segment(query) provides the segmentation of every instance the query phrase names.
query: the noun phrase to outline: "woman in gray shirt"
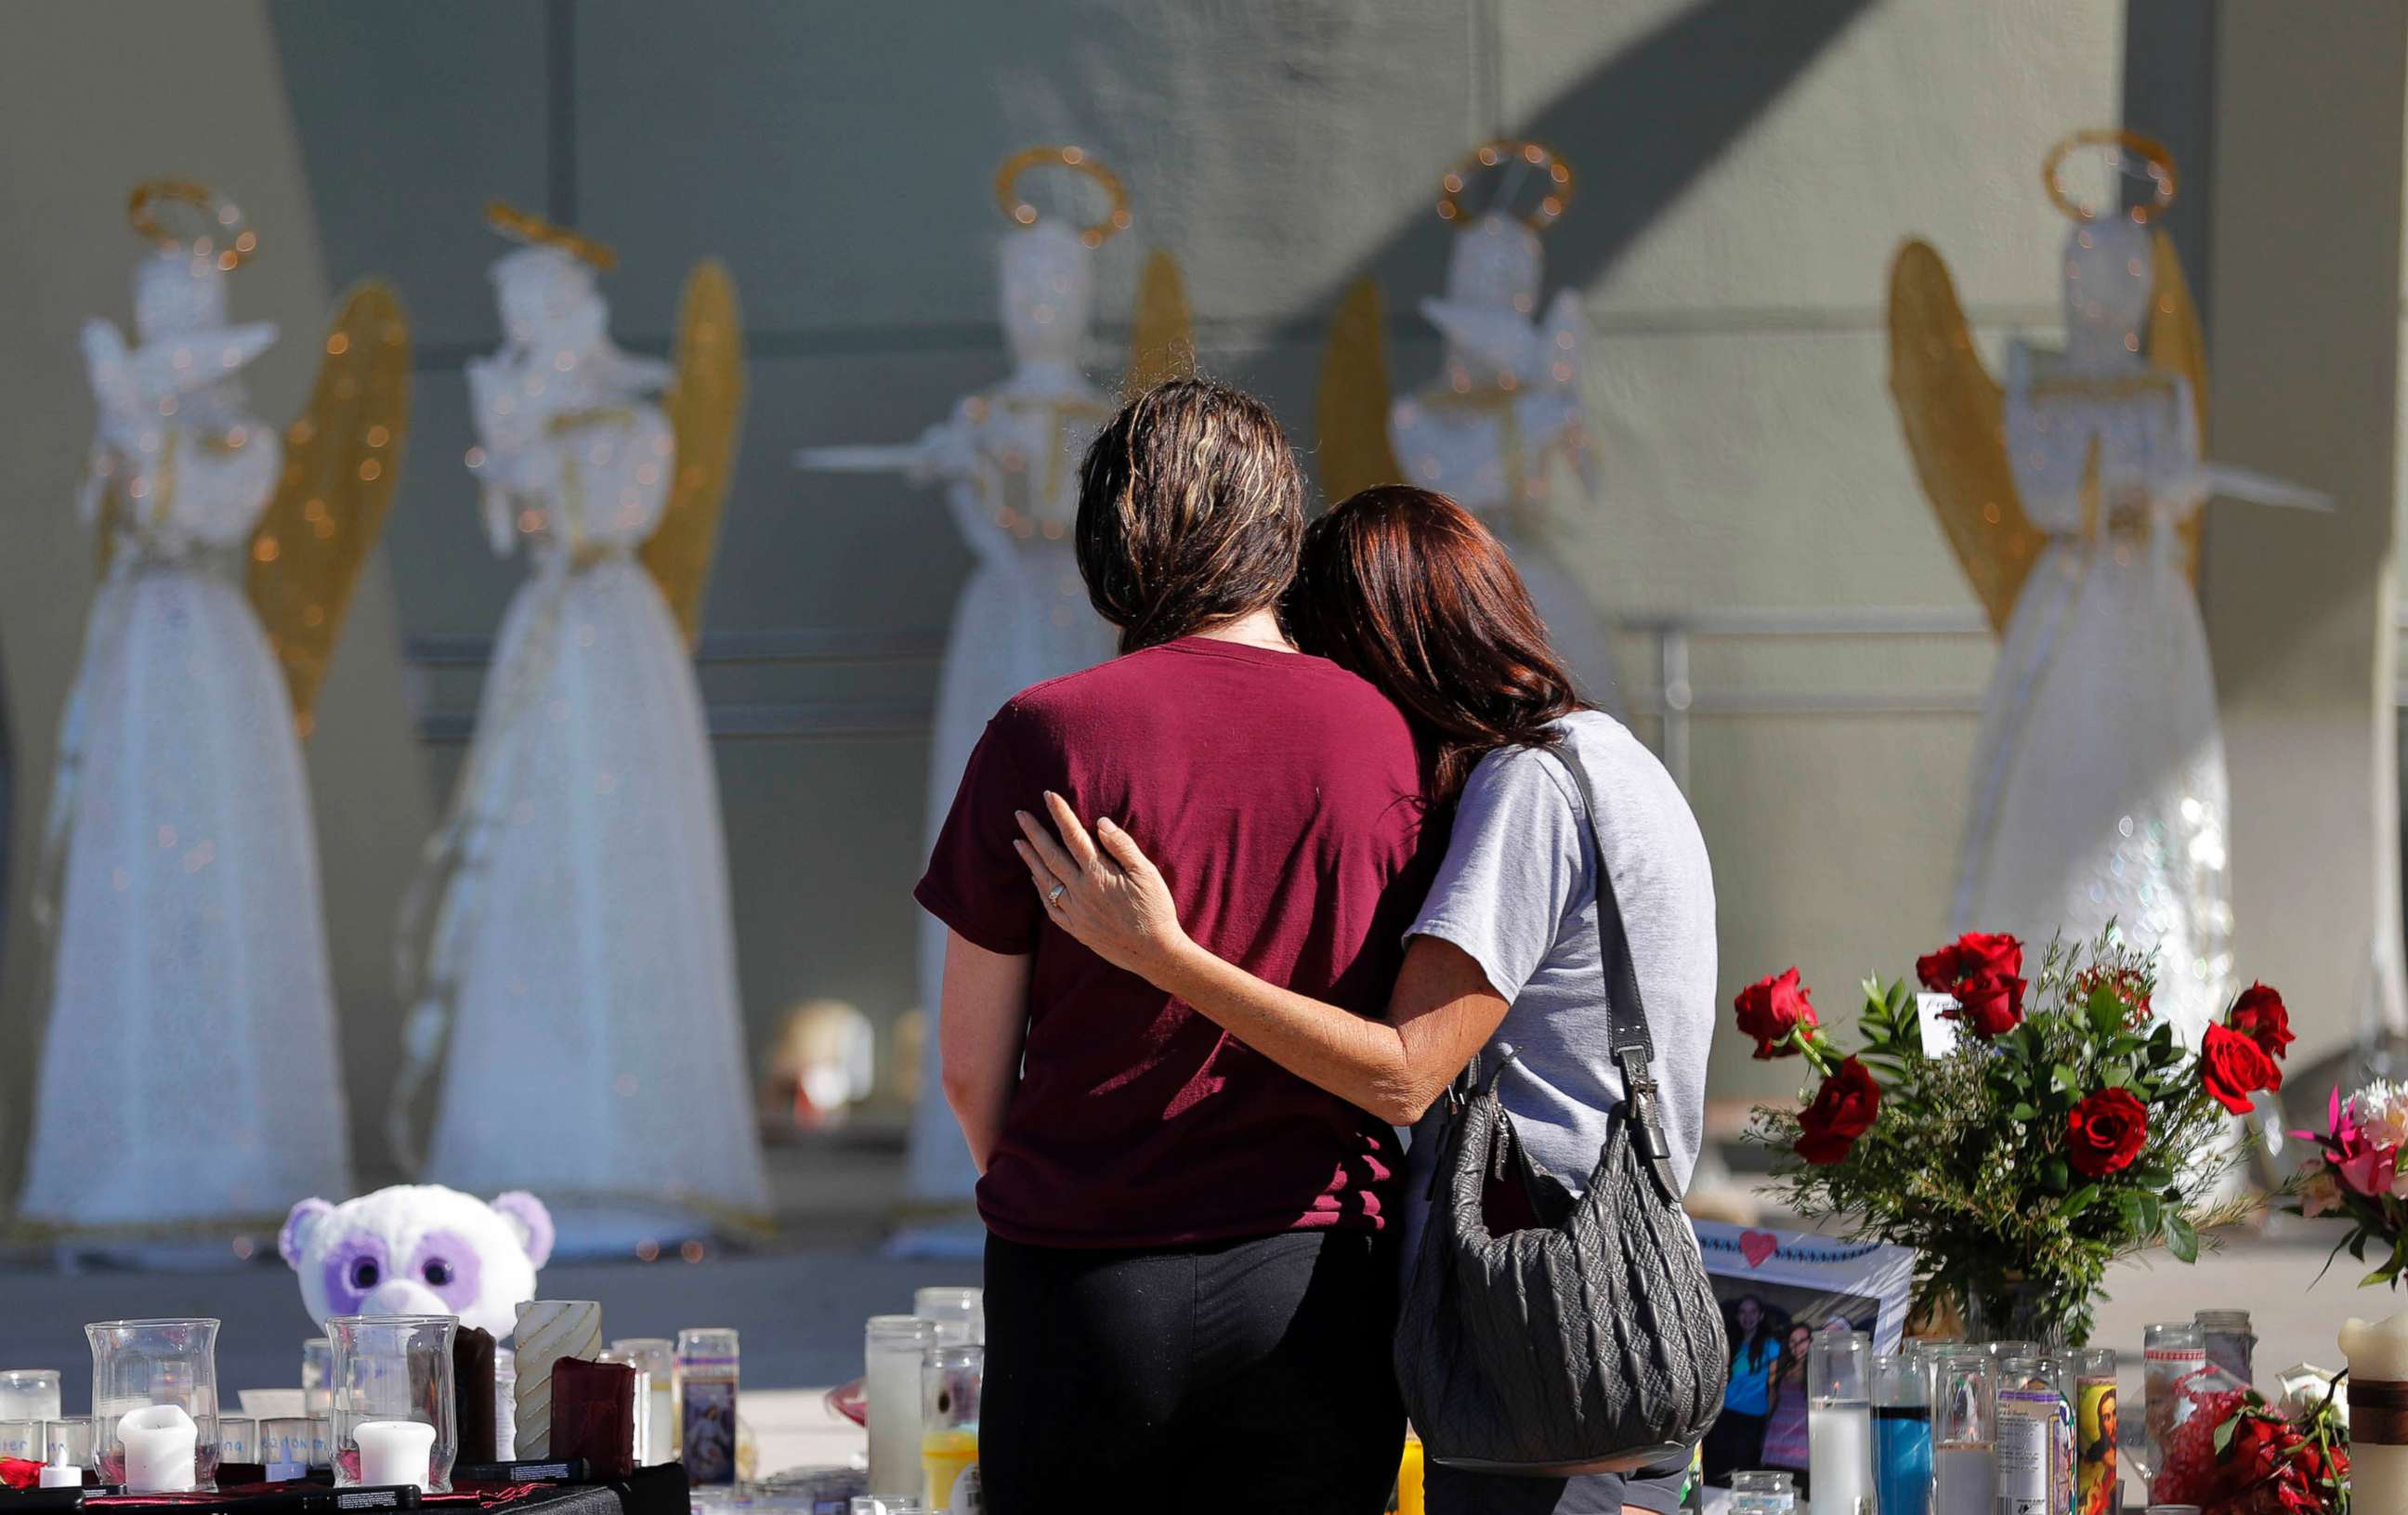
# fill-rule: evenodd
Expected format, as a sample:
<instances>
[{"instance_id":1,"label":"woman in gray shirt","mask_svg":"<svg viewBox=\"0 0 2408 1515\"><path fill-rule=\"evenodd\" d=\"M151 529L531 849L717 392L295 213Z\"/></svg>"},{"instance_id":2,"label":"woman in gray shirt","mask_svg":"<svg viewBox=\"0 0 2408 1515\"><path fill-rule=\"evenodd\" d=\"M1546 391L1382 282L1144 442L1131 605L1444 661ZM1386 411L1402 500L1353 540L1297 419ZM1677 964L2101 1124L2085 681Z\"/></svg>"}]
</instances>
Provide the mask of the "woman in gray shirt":
<instances>
[{"instance_id":1,"label":"woman in gray shirt","mask_svg":"<svg viewBox=\"0 0 2408 1515\"><path fill-rule=\"evenodd\" d=\"M1576 1193L1587 1179L1624 1091L1610 1053L1596 913L1600 865L1619 903L1655 1042L1662 1122L1684 1185L1699 1151L1707 1049L1714 1020L1715 937L1711 870L1695 818L1661 765L1623 725L1579 701L1503 549L1468 512L1428 491L1389 486L1354 495L1311 528L1289 614L1298 645L1368 678L1412 720L1425 750L1432 823L1451 823L1443 862L1414 925L1385 1022L1373 1022L1254 978L1185 936L1160 877L1137 841L1104 817L1088 826L1056 795L1042 796L1051 824L1024 814L1022 854L1054 922L1103 957L1185 1001L1258 1053L1397 1125L1417 1125L1474 1052L1510 1042L1519 1064L1498 1085L1521 1142L1539 1170ZM1548 1479L1476 1476L1433 1467L1426 1487L1433 1515L1567 1515L1676 1508L1681 1472ZM1418 1236L1434 1142L1414 1141L1402 1191L1407 1245ZM1586 818L1566 763L1581 765L1601 812Z\"/></svg>"}]
</instances>

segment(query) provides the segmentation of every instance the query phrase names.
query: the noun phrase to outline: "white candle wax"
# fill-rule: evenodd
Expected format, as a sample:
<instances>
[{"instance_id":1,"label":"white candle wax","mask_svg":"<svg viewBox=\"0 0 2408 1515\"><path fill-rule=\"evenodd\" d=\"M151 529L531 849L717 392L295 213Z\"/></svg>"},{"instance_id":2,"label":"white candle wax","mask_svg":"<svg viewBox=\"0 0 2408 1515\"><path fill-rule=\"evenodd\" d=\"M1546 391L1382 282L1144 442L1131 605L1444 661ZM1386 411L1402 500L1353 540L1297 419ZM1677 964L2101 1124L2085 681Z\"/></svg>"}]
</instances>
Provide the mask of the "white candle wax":
<instances>
[{"instance_id":1,"label":"white candle wax","mask_svg":"<svg viewBox=\"0 0 2408 1515\"><path fill-rule=\"evenodd\" d=\"M151 1405L126 1414L118 1422L118 1439L123 1453L125 1488L136 1493L189 1492L197 1488L196 1453L198 1428L192 1417L177 1405Z\"/></svg>"},{"instance_id":2,"label":"white candle wax","mask_svg":"<svg viewBox=\"0 0 2408 1515\"><path fill-rule=\"evenodd\" d=\"M2372 1385L2408 1383L2408 1311L2377 1322L2351 1319L2341 1332L2340 1344L2348 1360L2353 1394L2352 1508L2355 1515L2408 1515L2408 1446L2379 1444L2362 1438L2373 1426L2375 1413L2366 1403Z\"/></svg>"},{"instance_id":3,"label":"white candle wax","mask_svg":"<svg viewBox=\"0 0 2408 1515\"><path fill-rule=\"evenodd\" d=\"M42 1466L38 1485L43 1488L83 1487L83 1470L77 1465L52 1464Z\"/></svg>"},{"instance_id":4,"label":"white candle wax","mask_svg":"<svg viewBox=\"0 0 2408 1515\"><path fill-rule=\"evenodd\" d=\"M33 1387L0 1387L0 1420L56 1421L62 1419L60 1391L55 1383Z\"/></svg>"},{"instance_id":5,"label":"white candle wax","mask_svg":"<svg viewBox=\"0 0 2408 1515\"><path fill-rule=\"evenodd\" d=\"M1870 1406L1864 1401L1813 1401L1809 1414L1811 1515L1855 1515L1857 1499L1874 1496L1871 1422Z\"/></svg>"},{"instance_id":6,"label":"white candle wax","mask_svg":"<svg viewBox=\"0 0 2408 1515\"><path fill-rule=\"evenodd\" d=\"M424 1490L430 1481L431 1454L436 1434L435 1426L419 1422L378 1421L359 1422L354 1432L359 1452L361 1484L367 1486L413 1486Z\"/></svg>"}]
</instances>

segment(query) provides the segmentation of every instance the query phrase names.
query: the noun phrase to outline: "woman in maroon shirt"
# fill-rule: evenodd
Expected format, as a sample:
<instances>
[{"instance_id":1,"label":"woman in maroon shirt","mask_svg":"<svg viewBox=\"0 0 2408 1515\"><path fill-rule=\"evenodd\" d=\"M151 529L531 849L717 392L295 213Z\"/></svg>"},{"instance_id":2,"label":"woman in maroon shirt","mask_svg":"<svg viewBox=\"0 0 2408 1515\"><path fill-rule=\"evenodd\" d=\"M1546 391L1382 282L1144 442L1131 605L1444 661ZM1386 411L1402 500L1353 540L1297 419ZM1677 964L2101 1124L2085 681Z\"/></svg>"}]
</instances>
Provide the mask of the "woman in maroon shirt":
<instances>
[{"instance_id":1,"label":"woman in maroon shirt","mask_svg":"<svg viewBox=\"0 0 2408 1515\"><path fill-rule=\"evenodd\" d=\"M1076 550L1093 604L1121 633L1121 658L1020 693L995 717L973 756L916 897L951 928L939 1022L945 1089L982 1174L977 1196L987 1227L988 1354L981 1449L988 1508L1001 1515L1051 1508L1046 1496L1117 1490L1155 1508L1371 1515L1382 1508L1401 1451L1402 1419L1388 1369L1396 1271L1381 1238L1396 1206L1397 1141L1383 1122L1284 1070L1138 977L1111 967L1049 922L1018 858L1016 810L1048 789L1164 840L1159 865L1190 927L1234 945L1250 971L1370 1017L1382 1014L1426 878L1420 767L1408 722L1369 683L1289 644L1274 609L1293 576L1303 524L1301 476L1277 424L1257 400L1207 380L1160 384L1122 409L1083 461Z\"/></svg>"}]
</instances>

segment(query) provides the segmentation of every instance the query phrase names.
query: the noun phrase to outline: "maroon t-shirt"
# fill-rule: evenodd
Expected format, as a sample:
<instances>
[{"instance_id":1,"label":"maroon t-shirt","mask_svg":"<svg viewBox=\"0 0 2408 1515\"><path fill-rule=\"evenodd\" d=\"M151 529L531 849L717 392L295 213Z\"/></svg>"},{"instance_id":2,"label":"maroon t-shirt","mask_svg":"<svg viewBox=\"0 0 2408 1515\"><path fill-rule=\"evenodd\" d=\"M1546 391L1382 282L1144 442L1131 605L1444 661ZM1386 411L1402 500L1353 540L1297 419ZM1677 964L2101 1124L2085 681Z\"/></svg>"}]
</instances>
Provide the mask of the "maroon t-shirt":
<instances>
[{"instance_id":1,"label":"maroon t-shirt","mask_svg":"<svg viewBox=\"0 0 2408 1515\"><path fill-rule=\"evenodd\" d=\"M1034 954L1023 1071L977 1199L989 1229L1014 1242L1067 1247L1161 1246L1322 1227L1379 1229L1390 1208L1395 1134L1377 1119L1282 1069L1180 1001L1103 961L1053 924L1013 848L1015 808L1043 817L1042 792L1060 792L1089 823L1103 816L1125 827L1160 868L1193 939L1269 981L1371 1017L1383 1014L1431 859L1420 859L1423 803L1414 746L1404 719L1368 683L1321 658L1191 636L1025 690L993 718L974 752L915 898L965 939L998 954Z\"/></svg>"}]
</instances>

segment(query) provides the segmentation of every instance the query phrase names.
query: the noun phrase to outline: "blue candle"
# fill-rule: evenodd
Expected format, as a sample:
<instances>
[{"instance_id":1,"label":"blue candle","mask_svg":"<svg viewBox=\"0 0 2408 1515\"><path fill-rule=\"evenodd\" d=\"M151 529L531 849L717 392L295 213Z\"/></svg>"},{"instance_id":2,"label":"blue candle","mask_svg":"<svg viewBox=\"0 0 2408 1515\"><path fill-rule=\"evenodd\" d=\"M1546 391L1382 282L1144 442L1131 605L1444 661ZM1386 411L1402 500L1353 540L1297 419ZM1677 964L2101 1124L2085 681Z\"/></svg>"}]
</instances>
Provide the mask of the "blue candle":
<instances>
[{"instance_id":1,"label":"blue candle","mask_svg":"<svg viewBox=\"0 0 2408 1515\"><path fill-rule=\"evenodd\" d=\"M1874 1412L1876 1483L1881 1515L1928 1515L1933 1478L1931 1415L1928 1406L1877 1407Z\"/></svg>"}]
</instances>

